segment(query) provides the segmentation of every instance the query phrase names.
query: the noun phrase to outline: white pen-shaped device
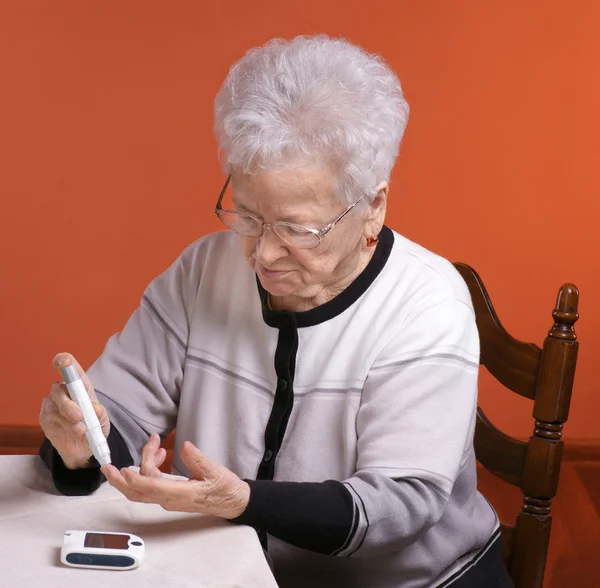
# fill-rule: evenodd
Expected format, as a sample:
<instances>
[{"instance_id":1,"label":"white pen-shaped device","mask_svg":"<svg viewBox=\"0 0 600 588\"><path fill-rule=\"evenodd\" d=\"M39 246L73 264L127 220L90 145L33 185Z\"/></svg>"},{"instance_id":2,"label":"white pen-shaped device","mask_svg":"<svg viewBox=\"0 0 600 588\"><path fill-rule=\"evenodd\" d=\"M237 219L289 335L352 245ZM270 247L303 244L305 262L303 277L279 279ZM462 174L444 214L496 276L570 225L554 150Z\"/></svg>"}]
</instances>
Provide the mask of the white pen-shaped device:
<instances>
[{"instance_id":1,"label":"white pen-shaped device","mask_svg":"<svg viewBox=\"0 0 600 588\"><path fill-rule=\"evenodd\" d=\"M82 412L82 419L86 429L86 436L94 456L101 466L106 465L111 463L111 456L107 441L102 431L101 426L87 391L75 365L70 365L61 369L60 371L65 383L70 397L80 408Z\"/></svg>"}]
</instances>

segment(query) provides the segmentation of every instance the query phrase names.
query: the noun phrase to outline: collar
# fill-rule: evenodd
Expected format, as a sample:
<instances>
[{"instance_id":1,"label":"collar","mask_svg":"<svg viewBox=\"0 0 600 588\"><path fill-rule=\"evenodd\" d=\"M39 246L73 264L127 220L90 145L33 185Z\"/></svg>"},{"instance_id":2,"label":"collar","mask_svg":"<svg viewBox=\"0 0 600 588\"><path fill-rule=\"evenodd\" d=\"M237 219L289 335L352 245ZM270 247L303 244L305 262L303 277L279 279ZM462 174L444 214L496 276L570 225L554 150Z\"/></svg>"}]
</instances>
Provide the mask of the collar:
<instances>
[{"instance_id":1,"label":"collar","mask_svg":"<svg viewBox=\"0 0 600 588\"><path fill-rule=\"evenodd\" d=\"M310 310L301 312L277 311L270 308L268 302L268 293L262 286L258 278L256 278L259 294L261 301L263 318L266 324L274 328L291 327L310 327L327 321L334 318L352 306L368 289L384 268L390 255L394 241L394 233L385 225L380 234L376 249L367 266L349 286L334 298L327 302Z\"/></svg>"}]
</instances>

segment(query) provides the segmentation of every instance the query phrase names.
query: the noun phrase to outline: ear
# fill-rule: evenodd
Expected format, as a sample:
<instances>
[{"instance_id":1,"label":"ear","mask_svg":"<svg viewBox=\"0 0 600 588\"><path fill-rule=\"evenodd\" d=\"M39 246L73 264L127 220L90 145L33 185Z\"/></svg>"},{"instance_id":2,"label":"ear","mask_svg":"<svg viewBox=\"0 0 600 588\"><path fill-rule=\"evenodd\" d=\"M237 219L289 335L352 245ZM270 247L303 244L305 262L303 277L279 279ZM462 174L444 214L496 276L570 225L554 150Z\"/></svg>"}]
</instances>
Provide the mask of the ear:
<instances>
[{"instance_id":1,"label":"ear","mask_svg":"<svg viewBox=\"0 0 600 588\"><path fill-rule=\"evenodd\" d=\"M373 200L369 203L369 207L364 226L364 235L366 239L379 235L382 229L385 219L387 204L387 198L389 190L389 186L388 182L384 181L378 184L376 188L377 193Z\"/></svg>"}]
</instances>

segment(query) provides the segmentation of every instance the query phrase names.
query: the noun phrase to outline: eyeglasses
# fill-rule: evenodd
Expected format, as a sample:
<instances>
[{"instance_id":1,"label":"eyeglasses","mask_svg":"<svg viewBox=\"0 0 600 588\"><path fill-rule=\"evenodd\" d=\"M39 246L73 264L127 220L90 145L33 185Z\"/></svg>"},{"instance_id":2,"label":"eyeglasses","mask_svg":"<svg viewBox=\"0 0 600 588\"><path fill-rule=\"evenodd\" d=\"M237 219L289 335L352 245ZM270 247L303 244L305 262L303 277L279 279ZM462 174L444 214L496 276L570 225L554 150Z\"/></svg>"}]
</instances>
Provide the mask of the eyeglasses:
<instances>
[{"instance_id":1,"label":"eyeglasses","mask_svg":"<svg viewBox=\"0 0 600 588\"><path fill-rule=\"evenodd\" d=\"M220 194L215 210L216 215L225 226L241 235L254 238L260 238L265 230L270 229L281 239L289 245L295 248L306 249L314 249L320 244L323 237L355 207L364 197L364 196L352 204L335 219L323 228L319 230L292 223L280 221L268 224L250 213L221 208L221 204L231 179L230 174Z\"/></svg>"}]
</instances>

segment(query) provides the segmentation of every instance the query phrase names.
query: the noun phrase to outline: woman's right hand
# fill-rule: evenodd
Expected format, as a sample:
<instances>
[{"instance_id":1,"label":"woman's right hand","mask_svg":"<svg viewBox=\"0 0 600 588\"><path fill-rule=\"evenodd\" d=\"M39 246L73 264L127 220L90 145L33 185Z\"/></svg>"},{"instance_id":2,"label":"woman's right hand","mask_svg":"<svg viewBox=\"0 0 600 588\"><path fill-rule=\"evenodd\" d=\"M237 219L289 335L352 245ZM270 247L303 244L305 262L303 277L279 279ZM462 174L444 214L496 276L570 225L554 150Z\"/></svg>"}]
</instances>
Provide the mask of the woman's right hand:
<instances>
[{"instance_id":1,"label":"woman's right hand","mask_svg":"<svg viewBox=\"0 0 600 588\"><path fill-rule=\"evenodd\" d=\"M86 434L86 428L82 420L82 413L79 407L69 396L66 385L62 380L53 384L49 395L43 399L40 414L39 422L46 436L60 455L67 468L72 469L88 467L93 454L89 446ZM53 367L58 370L72 364L76 367L80 375L91 400L101 425L103 434L108 437L110 426L108 414L105 408L98 402L93 385L84 371L72 355L68 353L59 353L53 360Z\"/></svg>"}]
</instances>

